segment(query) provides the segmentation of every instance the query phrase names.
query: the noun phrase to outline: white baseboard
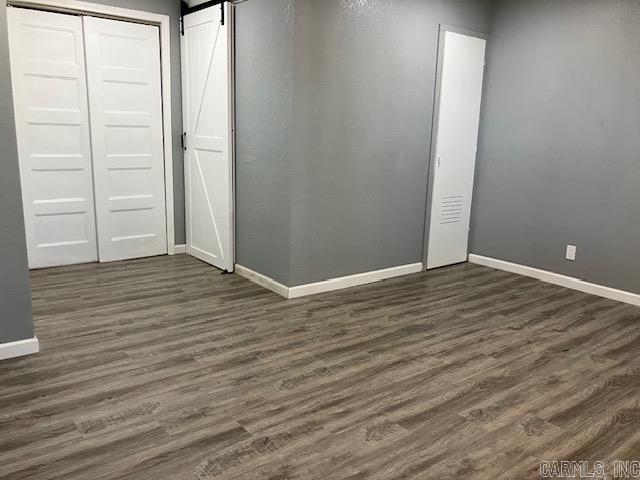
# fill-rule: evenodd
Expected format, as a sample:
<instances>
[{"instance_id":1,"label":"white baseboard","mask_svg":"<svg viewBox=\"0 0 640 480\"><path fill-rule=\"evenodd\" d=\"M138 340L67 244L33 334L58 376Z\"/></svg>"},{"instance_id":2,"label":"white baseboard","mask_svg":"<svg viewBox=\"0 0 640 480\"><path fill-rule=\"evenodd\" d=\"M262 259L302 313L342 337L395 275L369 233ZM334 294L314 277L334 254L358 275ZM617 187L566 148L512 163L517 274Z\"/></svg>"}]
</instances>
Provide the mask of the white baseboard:
<instances>
[{"instance_id":1,"label":"white baseboard","mask_svg":"<svg viewBox=\"0 0 640 480\"><path fill-rule=\"evenodd\" d=\"M288 298L295 298L358 286L376 282L387 279L419 272L422 271L422 263L410 264L345 276L335 278L313 283L290 287Z\"/></svg>"},{"instance_id":2,"label":"white baseboard","mask_svg":"<svg viewBox=\"0 0 640 480\"><path fill-rule=\"evenodd\" d=\"M257 284L282 296L288 298L289 287L282 284L271 278L236 263L234 271L241 276Z\"/></svg>"},{"instance_id":3,"label":"white baseboard","mask_svg":"<svg viewBox=\"0 0 640 480\"><path fill-rule=\"evenodd\" d=\"M510 262L474 254L469 254L469 262L537 279L542 281L587 293L622 302L640 306L640 295L585 281L581 279Z\"/></svg>"},{"instance_id":4,"label":"white baseboard","mask_svg":"<svg viewBox=\"0 0 640 480\"><path fill-rule=\"evenodd\" d=\"M415 273L422 271L422 263L415 263L406 265L394 267L335 278L313 283L288 287L268 277L243 266L236 264L236 273L286 298L291 299L367 284L377 282L382 280Z\"/></svg>"},{"instance_id":5,"label":"white baseboard","mask_svg":"<svg viewBox=\"0 0 640 480\"><path fill-rule=\"evenodd\" d=\"M185 254L186 252L186 246L185 244L181 244L179 245L175 245L174 250L174 254Z\"/></svg>"},{"instance_id":6,"label":"white baseboard","mask_svg":"<svg viewBox=\"0 0 640 480\"><path fill-rule=\"evenodd\" d=\"M33 338L1 344L0 345L0 360L2 360L38 353L39 351L39 340L34 336Z\"/></svg>"}]
</instances>

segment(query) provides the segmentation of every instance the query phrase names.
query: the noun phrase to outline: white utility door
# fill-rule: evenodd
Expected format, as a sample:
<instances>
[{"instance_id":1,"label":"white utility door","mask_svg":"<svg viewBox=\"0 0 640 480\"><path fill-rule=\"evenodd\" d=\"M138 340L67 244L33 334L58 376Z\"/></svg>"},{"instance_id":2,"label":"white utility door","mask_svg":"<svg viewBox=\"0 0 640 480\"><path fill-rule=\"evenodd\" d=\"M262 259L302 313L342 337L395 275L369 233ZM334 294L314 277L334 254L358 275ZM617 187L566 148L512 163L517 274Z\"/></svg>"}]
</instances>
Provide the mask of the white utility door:
<instances>
[{"instance_id":1,"label":"white utility door","mask_svg":"<svg viewBox=\"0 0 640 480\"><path fill-rule=\"evenodd\" d=\"M95 196L100 261L109 261L167 254L162 117L159 33L159 27L91 17L83 17L84 25L94 170Z\"/></svg>"},{"instance_id":2,"label":"white utility door","mask_svg":"<svg viewBox=\"0 0 640 480\"><path fill-rule=\"evenodd\" d=\"M231 132L230 32L228 18L224 24L221 6L214 6L185 16L182 43L183 118L185 133L185 177L187 253L224 270L233 271L233 218Z\"/></svg>"},{"instance_id":3,"label":"white utility door","mask_svg":"<svg viewBox=\"0 0 640 480\"><path fill-rule=\"evenodd\" d=\"M93 193L90 137L81 21L79 17L10 7L7 11L8 17L12 77L23 203L29 264L30 268L37 268L96 261L97 255Z\"/></svg>"},{"instance_id":4,"label":"white utility door","mask_svg":"<svg viewBox=\"0 0 640 480\"><path fill-rule=\"evenodd\" d=\"M435 148L435 161L431 201L430 224L427 248L427 268L434 268L466 261L468 257L468 240L475 167L484 67L485 43L484 39L447 31L444 35L444 45L437 130Z\"/></svg>"}]
</instances>

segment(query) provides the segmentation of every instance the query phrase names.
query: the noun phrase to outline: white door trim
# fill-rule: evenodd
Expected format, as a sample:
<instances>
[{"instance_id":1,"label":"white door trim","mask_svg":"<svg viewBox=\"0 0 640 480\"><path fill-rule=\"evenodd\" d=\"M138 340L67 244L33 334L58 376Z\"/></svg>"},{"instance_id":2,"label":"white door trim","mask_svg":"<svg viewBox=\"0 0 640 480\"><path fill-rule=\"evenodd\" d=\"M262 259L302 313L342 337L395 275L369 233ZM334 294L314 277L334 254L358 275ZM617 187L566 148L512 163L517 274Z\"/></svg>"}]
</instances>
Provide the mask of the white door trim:
<instances>
[{"instance_id":1,"label":"white door trim","mask_svg":"<svg viewBox=\"0 0 640 480\"><path fill-rule=\"evenodd\" d=\"M82 13L107 18L133 21L158 26L160 31L161 71L164 149L164 164L166 216L167 252L170 256L175 254L174 197L171 110L171 79L170 48L170 17L166 15L75 0L7 0L7 5L19 7L29 7L52 11L74 13Z\"/></svg>"}]
</instances>

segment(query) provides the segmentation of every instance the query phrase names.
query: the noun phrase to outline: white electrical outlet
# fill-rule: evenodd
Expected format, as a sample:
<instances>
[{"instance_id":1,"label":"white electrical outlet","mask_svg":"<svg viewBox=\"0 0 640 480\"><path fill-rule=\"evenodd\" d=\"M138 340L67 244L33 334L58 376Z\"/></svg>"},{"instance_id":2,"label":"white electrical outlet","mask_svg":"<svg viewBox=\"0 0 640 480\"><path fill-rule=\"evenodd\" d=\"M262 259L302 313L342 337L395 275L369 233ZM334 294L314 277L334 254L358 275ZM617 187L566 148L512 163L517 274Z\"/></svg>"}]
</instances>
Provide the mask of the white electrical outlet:
<instances>
[{"instance_id":1,"label":"white electrical outlet","mask_svg":"<svg viewBox=\"0 0 640 480\"><path fill-rule=\"evenodd\" d=\"M571 261L575 261L576 257L577 247L573 245L567 245L566 252L566 259Z\"/></svg>"}]
</instances>

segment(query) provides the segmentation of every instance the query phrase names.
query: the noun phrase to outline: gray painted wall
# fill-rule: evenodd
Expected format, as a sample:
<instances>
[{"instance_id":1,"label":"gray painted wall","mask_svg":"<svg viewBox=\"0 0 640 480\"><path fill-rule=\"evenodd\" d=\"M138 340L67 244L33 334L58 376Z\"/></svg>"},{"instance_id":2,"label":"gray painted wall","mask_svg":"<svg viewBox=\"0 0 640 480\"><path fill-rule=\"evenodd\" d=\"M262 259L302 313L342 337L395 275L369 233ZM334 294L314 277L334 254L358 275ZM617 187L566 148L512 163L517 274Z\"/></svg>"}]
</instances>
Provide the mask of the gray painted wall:
<instances>
[{"instance_id":1,"label":"gray painted wall","mask_svg":"<svg viewBox=\"0 0 640 480\"><path fill-rule=\"evenodd\" d=\"M490 19L490 2L474 0L378 0L371 2L349 2L334 0L296 0L295 29L295 81L294 134L292 146L292 215L290 285L297 285L325 279L422 261L428 165L439 23L486 33Z\"/></svg>"},{"instance_id":2,"label":"gray painted wall","mask_svg":"<svg viewBox=\"0 0 640 480\"><path fill-rule=\"evenodd\" d=\"M577 277L600 284L640 293L640 263L637 248L640 243L640 137L637 132L640 121L640 2L633 0L535 0L506 0L498 3L488 50L486 92L482 119L472 224L471 252ZM577 262L563 260L567 243L578 245Z\"/></svg>"},{"instance_id":3,"label":"gray painted wall","mask_svg":"<svg viewBox=\"0 0 640 480\"><path fill-rule=\"evenodd\" d=\"M22 208L14 117L13 109L7 35L6 4L1 4L0 9L0 66L0 105L0 144L0 205L3 209L0 213L0 344L30 338L34 336L31 311L31 303L26 246Z\"/></svg>"},{"instance_id":4,"label":"gray painted wall","mask_svg":"<svg viewBox=\"0 0 640 480\"><path fill-rule=\"evenodd\" d=\"M236 7L236 146L237 262L290 286L421 261L423 241L429 151L439 23L485 32L489 26L490 0L378 0L371 2L348 2L337 0L248 0Z\"/></svg>"},{"instance_id":5,"label":"gray painted wall","mask_svg":"<svg viewBox=\"0 0 640 480\"><path fill-rule=\"evenodd\" d=\"M261 272L284 284L289 282L290 236L290 189L291 173L289 152L292 124L293 84L293 68L294 0L249 0L235 7L236 47L236 232L237 262L256 271Z\"/></svg>"}]
</instances>

